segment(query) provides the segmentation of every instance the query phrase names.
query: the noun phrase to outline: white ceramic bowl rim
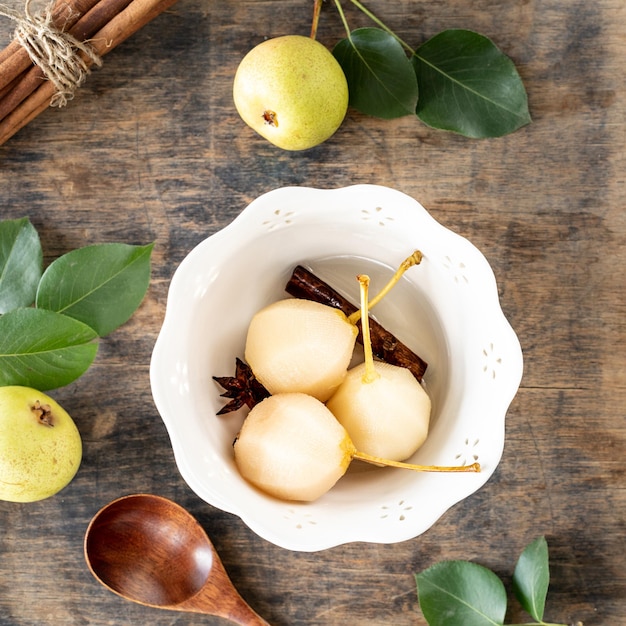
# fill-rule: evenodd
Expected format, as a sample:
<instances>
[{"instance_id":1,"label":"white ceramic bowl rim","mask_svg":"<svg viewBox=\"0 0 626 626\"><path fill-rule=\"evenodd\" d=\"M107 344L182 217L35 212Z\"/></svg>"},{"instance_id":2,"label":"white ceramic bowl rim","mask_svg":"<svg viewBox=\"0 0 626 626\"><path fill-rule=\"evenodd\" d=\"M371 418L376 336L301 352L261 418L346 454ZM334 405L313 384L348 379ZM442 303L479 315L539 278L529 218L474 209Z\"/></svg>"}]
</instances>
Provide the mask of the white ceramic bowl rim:
<instances>
[{"instance_id":1,"label":"white ceramic bowl rim","mask_svg":"<svg viewBox=\"0 0 626 626\"><path fill-rule=\"evenodd\" d=\"M501 309L494 275L485 257L467 240L442 226L415 200L402 192L376 185L357 185L338 189L287 187L271 191L254 200L230 225L203 241L183 260L172 278L163 325L152 354L150 375L153 398L170 437L177 466L184 480L205 502L240 517L256 534L277 545L291 550L314 551L353 541L389 543L410 539L426 531L445 511L480 488L494 472L503 452L506 413L521 381L523 366L520 344ZM375 468L352 468L330 492L314 503L282 502L260 493L240 478L232 457L232 442L245 413L215 416L224 402L212 377L233 375L235 357L242 358L246 327L252 315L267 303L287 296L283 289L296 263L307 264L340 291L349 292L354 270L366 272L382 280L416 247L424 253L424 262L407 273L390 304L375 311L383 324L429 362L424 384L432 395L435 418L427 441L411 460L423 464L459 465L478 460L483 470L478 474L427 474Z\"/></svg>"}]
</instances>

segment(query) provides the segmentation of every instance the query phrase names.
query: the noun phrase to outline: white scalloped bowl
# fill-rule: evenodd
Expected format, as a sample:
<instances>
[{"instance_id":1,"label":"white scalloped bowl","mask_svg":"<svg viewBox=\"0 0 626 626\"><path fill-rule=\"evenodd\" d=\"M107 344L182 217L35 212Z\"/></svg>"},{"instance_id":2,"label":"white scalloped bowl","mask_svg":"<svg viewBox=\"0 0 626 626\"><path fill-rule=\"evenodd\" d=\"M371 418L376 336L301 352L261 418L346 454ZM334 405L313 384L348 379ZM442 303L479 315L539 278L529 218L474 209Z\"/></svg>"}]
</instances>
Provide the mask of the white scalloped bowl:
<instances>
[{"instance_id":1,"label":"white scalloped bowl","mask_svg":"<svg viewBox=\"0 0 626 626\"><path fill-rule=\"evenodd\" d=\"M520 342L501 311L494 274L485 258L470 242L438 224L417 201L398 191L371 184L332 190L292 187L277 189L257 198L227 227L202 242L183 260L171 281L164 322L153 352L150 370L153 398L169 433L177 465L184 480L207 503L240 517L256 534L277 545L295 551L316 551L352 541L391 543L414 538L428 529L451 507L479 489L494 472L503 452L506 412L520 384L523 366ZM386 299L373 310L376 318L429 364L423 381L433 401L430 434L411 461L419 464L458 465L479 461L481 473L420 473L372 466L356 461L327 495L312 503L285 502L263 494L241 478L234 462L232 443L245 416L245 409L222 416L215 415L225 402L212 376L232 376L236 357L243 358L246 329L253 314L272 301L287 297L284 288L296 264L303 264L358 304L357 273L368 273L372 279L371 294L384 283L401 261L416 248L424 253L423 263L409 270Z\"/></svg>"}]
</instances>

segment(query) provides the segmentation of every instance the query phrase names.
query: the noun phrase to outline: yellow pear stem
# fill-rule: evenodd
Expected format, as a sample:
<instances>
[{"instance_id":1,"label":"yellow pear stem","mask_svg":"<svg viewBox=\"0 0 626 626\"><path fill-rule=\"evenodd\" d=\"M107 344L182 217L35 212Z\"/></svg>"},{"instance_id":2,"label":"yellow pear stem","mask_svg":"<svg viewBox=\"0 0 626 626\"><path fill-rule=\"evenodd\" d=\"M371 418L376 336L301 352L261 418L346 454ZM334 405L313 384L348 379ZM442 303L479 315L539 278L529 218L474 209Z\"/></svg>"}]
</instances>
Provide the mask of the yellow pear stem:
<instances>
[{"instance_id":1,"label":"yellow pear stem","mask_svg":"<svg viewBox=\"0 0 626 626\"><path fill-rule=\"evenodd\" d=\"M357 451L353 451L352 459L357 459L369 463L389 467L393 467L415 471L426 472L480 472L480 464L476 462L469 465L455 466L443 466L421 465L413 464L385 459Z\"/></svg>"},{"instance_id":2,"label":"yellow pear stem","mask_svg":"<svg viewBox=\"0 0 626 626\"><path fill-rule=\"evenodd\" d=\"M314 0L314 6L312 24L310 34L310 38L315 40L316 39L318 27L320 16L323 0Z\"/></svg>"},{"instance_id":3,"label":"yellow pear stem","mask_svg":"<svg viewBox=\"0 0 626 626\"><path fill-rule=\"evenodd\" d=\"M365 372L362 378L364 384L370 383L377 379L379 375L376 371L374 362L369 323L368 300L368 292L370 280L368 275L362 274L357 276L360 286L360 293L361 305L360 309L362 325L362 333L364 352L364 360Z\"/></svg>"},{"instance_id":4,"label":"yellow pear stem","mask_svg":"<svg viewBox=\"0 0 626 626\"><path fill-rule=\"evenodd\" d=\"M418 250L416 250L402 262L392 277L384 287L373 299L369 301L369 308L370 310L386 296L397 283L406 271L411 267L420 263L423 257L422 253ZM348 317L348 321L355 324L361 316L361 311L359 310L353 313Z\"/></svg>"}]
</instances>

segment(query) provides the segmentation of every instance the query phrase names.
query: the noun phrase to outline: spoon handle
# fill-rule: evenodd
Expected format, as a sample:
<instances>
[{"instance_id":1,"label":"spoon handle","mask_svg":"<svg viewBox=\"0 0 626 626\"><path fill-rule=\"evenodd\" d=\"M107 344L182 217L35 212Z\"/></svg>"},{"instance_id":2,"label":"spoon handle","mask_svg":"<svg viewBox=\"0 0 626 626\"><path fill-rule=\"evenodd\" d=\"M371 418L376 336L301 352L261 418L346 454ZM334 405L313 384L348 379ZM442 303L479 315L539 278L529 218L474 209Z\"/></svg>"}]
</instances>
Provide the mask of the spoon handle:
<instances>
[{"instance_id":1,"label":"spoon handle","mask_svg":"<svg viewBox=\"0 0 626 626\"><path fill-rule=\"evenodd\" d=\"M268 622L261 617L246 603L242 599L241 603L234 607L232 611L227 615L224 616L234 623L243 626L270 626Z\"/></svg>"},{"instance_id":2,"label":"spoon handle","mask_svg":"<svg viewBox=\"0 0 626 626\"><path fill-rule=\"evenodd\" d=\"M222 563L215 554L210 576L197 594L181 604L177 605L177 609L214 615L222 617L241 626L270 626L268 622L259 616L242 597L231 581Z\"/></svg>"},{"instance_id":3,"label":"spoon handle","mask_svg":"<svg viewBox=\"0 0 626 626\"><path fill-rule=\"evenodd\" d=\"M234 594L224 595L222 603L218 606L212 601L210 605L204 606L201 601L195 602L191 605L186 606L180 605L176 607L177 609L213 615L222 617L240 626L270 626L269 623L260 616L239 596L237 592L233 589Z\"/></svg>"}]
</instances>

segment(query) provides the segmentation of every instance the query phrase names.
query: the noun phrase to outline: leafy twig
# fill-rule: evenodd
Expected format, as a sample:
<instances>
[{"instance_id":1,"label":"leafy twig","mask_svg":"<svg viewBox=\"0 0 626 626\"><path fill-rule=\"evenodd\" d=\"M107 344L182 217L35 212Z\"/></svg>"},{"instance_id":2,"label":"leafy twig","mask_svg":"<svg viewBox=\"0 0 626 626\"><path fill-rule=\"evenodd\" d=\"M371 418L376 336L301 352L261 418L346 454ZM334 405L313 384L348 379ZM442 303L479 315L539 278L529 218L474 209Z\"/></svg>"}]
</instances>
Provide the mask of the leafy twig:
<instances>
[{"instance_id":1,"label":"leafy twig","mask_svg":"<svg viewBox=\"0 0 626 626\"><path fill-rule=\"evenodd\" d=\"M344 28L349 39L351 32L342 6L339 0L334 0L335 4L336 7L340 16L340 18L344 26Z\"/></svg>"},{"instance_id":2,"label":"leafy twig","mask_svg":"<svg viewBox=\"0 0 626 626\"><path fill-rule=\"evenodd\" d=\"M525 88L513 62L488 38L469 30L451 29L440 33L415 49L411 46L358 0L349 1L375 23L376 27L351 30L340 0L334 0L347 36L334 47L333 53L345 73L348 83L351 106L364 114L385 119L391 119L407 115L415 115L428 126L474 138L498 137L512 132L531 122Z\"/></svg>"},{"instance_id":3,"label":"leafy twig","mask_svg":"<svg viewBox=\"0 0 626 626\"><path fill-rule=\"evenodd\" d=\"M150 275L150 260L153 244L138 246L116 243L97 244L73 250L59 257L43 271L41 242L35 229L27 218L0 221L0 386L11 385L31 386L42 391L65 386L83 374L91 364L97 353L97 339L109 334L128 320L143 300L149 285Z\"/></svg>"},{"instance_id":4,"label":"leafy twig","mask_svg":"<svg viewBox=\"0 0 626 626\"><path fill-rule=\"evenodd\" d=\"M430 567L416 576L419 604L429 626L445 626L470 623L474 626L503 626L507 605L506 591L502 582L495 573L479 564L467 561L443 561ZM526 547L520 556L513 575L513 587L515 595L522 606L536 621L522 624L511 624L506 626L569 626L565 624L543 621L545 605L549 582L549 568L547 543L544 537L539 537ZM576 626L582 626L582 622L578 622Z\"/></svg>"},{"instance_id":5,"label":"leafy twig","mask_svg":"<svg viewBox=\"0 0 626 626\"><path fill-rule=\"evenodd\" d=\"M350 0L352 4L353 4L383 30L393 37L412 55L416 55L415 50L408 44L401 39L398 35L373 13L357 0ZM338 4L340 0L334 0Z\"/></svg>"}]
</instances>

